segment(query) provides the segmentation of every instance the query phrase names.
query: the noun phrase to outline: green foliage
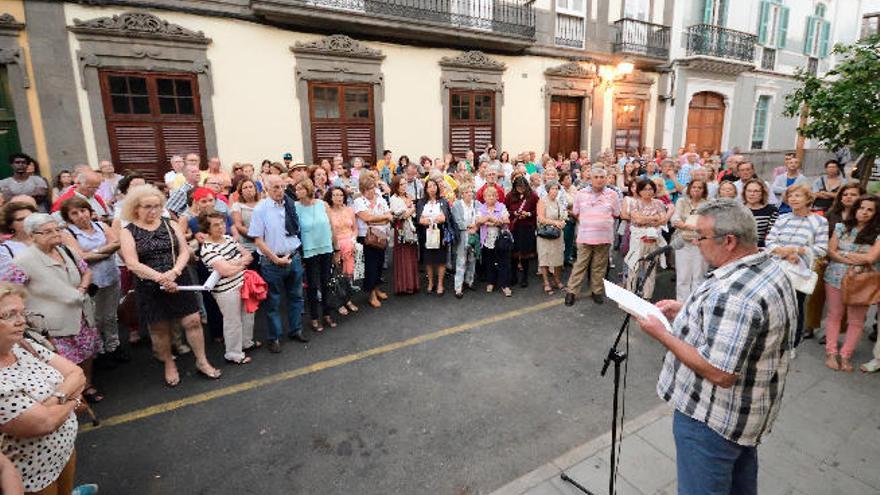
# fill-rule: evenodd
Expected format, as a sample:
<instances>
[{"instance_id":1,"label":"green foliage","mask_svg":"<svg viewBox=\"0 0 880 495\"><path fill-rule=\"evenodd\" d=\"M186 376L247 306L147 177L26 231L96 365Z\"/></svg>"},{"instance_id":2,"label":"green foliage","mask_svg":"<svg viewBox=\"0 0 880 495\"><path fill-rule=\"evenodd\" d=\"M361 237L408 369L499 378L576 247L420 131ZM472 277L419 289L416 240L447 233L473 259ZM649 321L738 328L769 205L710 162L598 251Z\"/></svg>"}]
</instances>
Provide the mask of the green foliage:
<instances>
[{"instance_id":1,"label":"green foliage","mask_svg":"<svg viewBox=\"0 0 880 495\"><path fill-rule=\"evenodd\" d=\"M825 147L836 151L848 147L855 156L864 155L872 157L880 156L880 35L875 35L850 45L836 45L832 52L840 57L839 64L820 78L799 71L796 77L801 84L797 90L787 95L784 115L791 117L798 116L804 104L809 108L807 123L797 129L803 136L817 140Z\"/></svg>"}]
</instances>

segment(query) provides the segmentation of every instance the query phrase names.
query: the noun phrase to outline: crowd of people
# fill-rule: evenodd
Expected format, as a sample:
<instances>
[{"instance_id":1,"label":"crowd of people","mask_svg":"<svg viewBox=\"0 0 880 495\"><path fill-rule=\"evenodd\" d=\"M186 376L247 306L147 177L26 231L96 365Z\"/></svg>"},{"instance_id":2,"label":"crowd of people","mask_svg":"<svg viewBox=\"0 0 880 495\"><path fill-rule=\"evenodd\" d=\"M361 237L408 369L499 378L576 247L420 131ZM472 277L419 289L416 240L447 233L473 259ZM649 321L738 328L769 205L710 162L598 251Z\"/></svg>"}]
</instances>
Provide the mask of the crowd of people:
<instances>
[{"instance_id":1,"label":"crowd of people","mask_svg":"<svg viewBox=\"0 0 880 495\"><path fill-rule=\"evenodd\" d=\"M223 372L208 360L207 342L222 343L227 364L246 365L260 347L280 354L284 338L302 343L366 309L379 310L389 297L423 293L441 298L450 290L459 301L478 289L508 297L537 279L548 297L560 292L569 306L577 303L584 285L595 304L605 303L603 282L618 259L621 284L634 290L647 254L670 243L680 247L660 262L674 271L676 300L687 301L712 268L699 247L720 240L700 234L698 212L716 199L734 201L751 214L756 226L756 246L781 266L796 290L797 329L792 346L813 337L827 311L824 338L828 368L852 372L852 356L863 332L868 306L848 303L846 278L880 260L878 200L850 178L835 160L828 161L820 178L806 179L794 154L785 156L785 165L759 178L754 165L735 150L718 155L681 148L674 157L662 149L652 153L601 153L593 163L585 151L553 157L526 151L513 156L490 146L461 158L398 157L387 149L374 165L339 155L312 165L294 163L289 153L279 162L235 163L226 171L216 156L205 162L196 154L170 158L171 170L157 184L136 173L118 175L110 161L59 172L50 187L32 158L19 153L10 158L14 176L1 180L0 305L0 430L8 437L2 449L20 471L26 492L69 493L72 481L74 409L79 403L105 400L93 380L95 364L127 362L129 346L148 336L169 388L181 382L174 355L193 354L198 373L218 380ZM23 340L25 327L40 329L48 339L34 345ZM873 359L861 366L864 372L880 371L880 346L876 346ZM653 298L656 270L644 280L643 297ZM257 314L265 320L265 337L253 334Z\"/></svg>"}]
</instances>

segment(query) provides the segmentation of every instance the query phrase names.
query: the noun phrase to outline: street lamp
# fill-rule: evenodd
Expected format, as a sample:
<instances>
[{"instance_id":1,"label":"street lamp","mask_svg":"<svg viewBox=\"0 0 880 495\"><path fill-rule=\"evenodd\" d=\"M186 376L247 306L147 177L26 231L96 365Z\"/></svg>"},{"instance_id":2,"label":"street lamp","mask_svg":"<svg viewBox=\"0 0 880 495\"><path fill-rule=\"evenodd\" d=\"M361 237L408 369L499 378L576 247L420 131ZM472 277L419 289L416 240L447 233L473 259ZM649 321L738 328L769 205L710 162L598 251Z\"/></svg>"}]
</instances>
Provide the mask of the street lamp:
<instances>
[{"instance_id":1,"label":"street lamp","mask_svg":"<svg viewBox=\"0 0 880 495\"><path fill-rule=\"evenodd\" d=\"M628 75L632 73L634 69L634 64L628 60L624 60L619 62L616 67L616 71L617 75L622 76Z\"/></svg>"}]
</instances>

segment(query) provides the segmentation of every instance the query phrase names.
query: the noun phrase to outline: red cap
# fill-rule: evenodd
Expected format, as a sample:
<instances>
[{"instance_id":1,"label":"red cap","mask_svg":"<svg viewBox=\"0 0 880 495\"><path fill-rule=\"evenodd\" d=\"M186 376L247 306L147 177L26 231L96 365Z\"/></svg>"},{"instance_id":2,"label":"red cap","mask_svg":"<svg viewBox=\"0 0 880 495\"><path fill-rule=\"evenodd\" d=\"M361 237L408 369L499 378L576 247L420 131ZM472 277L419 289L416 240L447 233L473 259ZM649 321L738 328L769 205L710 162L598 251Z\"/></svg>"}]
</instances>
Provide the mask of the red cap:
<instances>
[{"instance_id":1,"label":"red cap","mask_svg":"<svg viewBox=\"0 0 880 495\"><path fill-rule=\"evenodd\" d=\"M205 187L199 187L194 189L192 197L194 202L198 201L204 198L209 196L216 199L216 194L212 190Z\"/></svg>"}]
</instances>

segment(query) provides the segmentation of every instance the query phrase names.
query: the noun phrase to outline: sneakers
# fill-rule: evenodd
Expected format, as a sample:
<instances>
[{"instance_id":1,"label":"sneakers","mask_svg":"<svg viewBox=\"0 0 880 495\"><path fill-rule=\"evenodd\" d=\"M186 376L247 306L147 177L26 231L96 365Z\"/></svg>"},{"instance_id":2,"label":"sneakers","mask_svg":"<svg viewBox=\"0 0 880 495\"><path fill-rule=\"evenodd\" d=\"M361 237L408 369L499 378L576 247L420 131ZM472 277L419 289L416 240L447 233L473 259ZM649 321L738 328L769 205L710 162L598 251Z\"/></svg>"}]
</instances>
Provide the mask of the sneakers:
<instances>
[{"instance_id":1,"label":"sneakers","mask_svg":"<svg viewBox=\"0 0 880 495\"><path fill-rule=\"evenodd\" d=\"M85 484L76 487L71 491L71 495L94 495L98 493L99 489L98 484Z\"/></svg>"}]
</instances>

